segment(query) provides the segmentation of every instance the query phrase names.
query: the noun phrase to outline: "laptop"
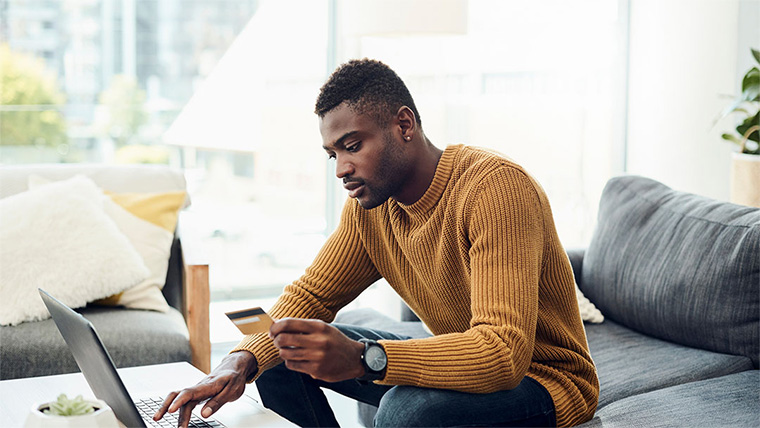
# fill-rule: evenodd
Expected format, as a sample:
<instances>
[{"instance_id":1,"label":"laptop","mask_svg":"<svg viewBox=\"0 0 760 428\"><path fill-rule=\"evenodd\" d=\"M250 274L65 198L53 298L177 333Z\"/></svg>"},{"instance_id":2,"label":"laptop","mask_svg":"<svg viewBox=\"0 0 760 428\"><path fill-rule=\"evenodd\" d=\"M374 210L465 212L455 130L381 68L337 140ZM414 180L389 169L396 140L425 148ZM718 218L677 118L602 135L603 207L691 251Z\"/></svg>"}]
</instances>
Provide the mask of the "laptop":
<instances>
[{"instance_id":1,"label":"laptop","mask_svg":"<svg viewBox=\"0 0 760 428\"><path fill-rule=\"evenodd\" d=\"M97 398L103 400L109 405L120 422L129 427L161 426L159 427L177 426L177 412L173 414L167 413L160 422L153 421L152 416L164 400L159 397L147 398L137 401L133 401L123 383L109 354L91 322L40 288L40 295L90 387ZM212 419L202 419L193 413L189 426L204 427L224 427L221 416L223 408L215 416L222 420ZM250 399L251 408L242 410L256 421L257 414L263 416L262 422L272 418L255 400ZM233 417L233 425L241 423L238 417ZM248 423L252 418L246 418Z\"/></svg>"}]
</instances>

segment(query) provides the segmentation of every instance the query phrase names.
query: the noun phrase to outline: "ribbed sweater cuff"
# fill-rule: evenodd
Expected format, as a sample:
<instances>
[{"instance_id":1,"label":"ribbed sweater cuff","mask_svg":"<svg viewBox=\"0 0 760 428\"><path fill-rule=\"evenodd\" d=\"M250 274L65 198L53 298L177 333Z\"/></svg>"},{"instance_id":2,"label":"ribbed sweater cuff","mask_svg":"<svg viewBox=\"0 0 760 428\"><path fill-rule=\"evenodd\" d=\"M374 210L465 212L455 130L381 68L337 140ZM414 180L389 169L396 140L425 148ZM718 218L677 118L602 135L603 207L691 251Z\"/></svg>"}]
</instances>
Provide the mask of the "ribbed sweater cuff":
<instances>
[{"instance_id":1,"label":"ribbed sweater cuff","mask_svg":"<svg viewBox=\"0 0 760 428\"><path fill-rule=\"evenodd\" d=\"M279 351L274 347L273 342L264 332L259 334L249 335L243 338L239 344L230 351L230 353L240 351L247 351L252 353L256 359L258 366L258 370L256 374L249 382L253 382L265 371L275 366L281 362L279 355Z\"/></svg>"}]
</instances>

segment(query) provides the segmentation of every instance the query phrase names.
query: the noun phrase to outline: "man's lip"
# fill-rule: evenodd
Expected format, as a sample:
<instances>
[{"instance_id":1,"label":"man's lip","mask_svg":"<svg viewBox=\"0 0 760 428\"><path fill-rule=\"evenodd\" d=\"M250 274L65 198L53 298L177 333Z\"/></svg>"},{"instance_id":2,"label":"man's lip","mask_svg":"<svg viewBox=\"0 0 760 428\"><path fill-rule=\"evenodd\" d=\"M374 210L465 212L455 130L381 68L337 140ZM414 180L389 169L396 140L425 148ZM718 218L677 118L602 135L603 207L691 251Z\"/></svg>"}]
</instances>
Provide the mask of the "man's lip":
<instances>
[{"instance_id":1,"label":"man's lip","mask_svg":"<svg viewBox=\"0 0 760 428\"><path fill-rule=\"evenodd\" d=\"M350 182L345 182L343 186L346 190L350 191L355 189L363 185L364 184L358 181L348 181Z\"/></svg>"},{"instance_id":2,"label":"man's lip","mask_svg":"<svg viewBox=\"0 0 760 428\"><path fill-rule=\"evenodd\" d=\"M344 184L344 187L348 192L349 197L354 198L356 198L361 192L363 190L364 184L359 182L349 182Z\"/></svg>"}]
</instances>

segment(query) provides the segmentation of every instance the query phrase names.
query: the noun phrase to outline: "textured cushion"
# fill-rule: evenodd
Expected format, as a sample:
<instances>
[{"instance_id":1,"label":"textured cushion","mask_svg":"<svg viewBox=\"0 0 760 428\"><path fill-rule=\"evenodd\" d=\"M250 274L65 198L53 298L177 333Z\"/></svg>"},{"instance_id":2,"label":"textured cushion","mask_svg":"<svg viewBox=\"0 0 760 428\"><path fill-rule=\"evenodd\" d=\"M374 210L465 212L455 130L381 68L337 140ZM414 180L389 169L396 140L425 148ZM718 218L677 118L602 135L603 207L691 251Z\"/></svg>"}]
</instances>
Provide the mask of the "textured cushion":
<instances>
[{"instance_id":1,"label":"textured cushion","mask_svg":"<svg viewBox=\"0 0 760 428\"><path fill-rule=\"evenodd\" d=\"M599 410L591 421L580 426L587 428L617 428L688 427L724 427L728 428L757 427L760 420L760 406L757 401L760 390L760 372L756 369L719 378L686 384L624 399Z\"/></svg>"},{"instance_id":2,"label":"textured cushion","mask_svg":"<svg viewBox=\"0 0 760 428\"><path fill-rule=\"evenodd\" d=\"M124 367L182 361L191 361L187 329L181 314L172 308L166 313L148 311L106 308L100 307L88 307L79 311L94 324L96 330L103 341L117 367ZM0 327L0 380L75 372L79 371L78 367L55 325L52 319L42 321L26 323L11 327Z\"/></svg>"},{"instance_id":3,"label":"textured cushion","mask_svg":"<svg viewBox=\"0 0 760 428\"><path fill-rule=\"evenodd\" d=\"M693 347L749 357L757 368L760 348L760 209L745 207L672 190L661 183L643 177L628 176L611 179L604 190L600 204L597 226L583 261L581 289L607 318L649 335Z\"/></svg>"},{"instance_id":4,"label":"textured cushion","mask_svg":"<svg viewBox=\"0 0 760 428\"><path fill-rule=\"evenodd\" d=\"M577 285L576 285L575 289L576 293L576 299L579 307L581 318L584 322L596 324L604 322L604 316L592 302L587 298L585 296Z\"/></svg>"},{"instance_id":5,"label":"textured cushion","mask_svg":"<svg viewBox=\"0 0 760 428\"><path fill-rule=\"evenodd\" d=\"M149 273L142 259L132 245L103 210L102 193L88 177L78 176L73 178L14 195L0 200L0 303L0 325L11 325L25 321L46 319L49 315L39 296L37 289L41 287L71 307L81 307L90 301L117 293L135 285L147 277Z\"/></svg>"},{"instance_id":6,"label":"textured cushion","mask_svg":"<svg viewBox=\"0 0 760 428\"><path fill-rule=\"evenodd\" d=\"M596 325L585 325L590 351L597 368L600 385L599 409L603 408L614 401L627 397L684 383L713 378L752 369L752 361L746 357L718 353L687 347L646 336L607 320L603 323Z\"/></svg>"},{"instance_id":7,"label":"textured cushion","mask_svg":"<svg viewBox=\"0 0 760 428\"><path fill-rule=\"evenodd\" d=\"M97 301L98 304L113 306L123 306L129 308L162 311L168 310L168 305L161 292L166 276L171 247L180 209L186 198L186 191L158 193L111 193L103 199L104 209L107 215L111 218L141 256L150 273L143 281L119 293ZM48 179L35 175L29 175L29 188L33 189L52 183Z\"/></svg>"}]
</instances>

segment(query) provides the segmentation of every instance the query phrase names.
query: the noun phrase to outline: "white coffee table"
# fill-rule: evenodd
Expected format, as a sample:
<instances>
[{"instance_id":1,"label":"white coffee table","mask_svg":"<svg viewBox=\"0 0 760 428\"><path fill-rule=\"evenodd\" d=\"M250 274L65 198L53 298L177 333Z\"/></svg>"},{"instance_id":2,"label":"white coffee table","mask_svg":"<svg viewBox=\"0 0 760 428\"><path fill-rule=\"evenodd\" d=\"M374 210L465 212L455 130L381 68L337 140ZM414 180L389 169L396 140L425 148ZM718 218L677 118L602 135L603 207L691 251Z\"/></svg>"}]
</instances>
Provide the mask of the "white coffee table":
<instances>
[{"instance_id":1,"label":"white coffee table","mask_svg":"<svg viewBox=\"0 0 760 428\"><path fill-rule=\"evenodd\" d=\"M70 398L80 394L87 398L94 398L93 393L81 373L38 377L0 381L0 427L22 427L29 411L35 403L40 403L54 400L59 394L66 393ZM119 373L132 398L136 400L146 397L160 395L164 396L169 392L193 385L204 377L203 373L191 365L183 362L119 369ZM238 400L223 407L213 416L231 427L293 427L293 424L261 406L256 387L249 383L244 395Z\"/></svg>"}]
</instances>

